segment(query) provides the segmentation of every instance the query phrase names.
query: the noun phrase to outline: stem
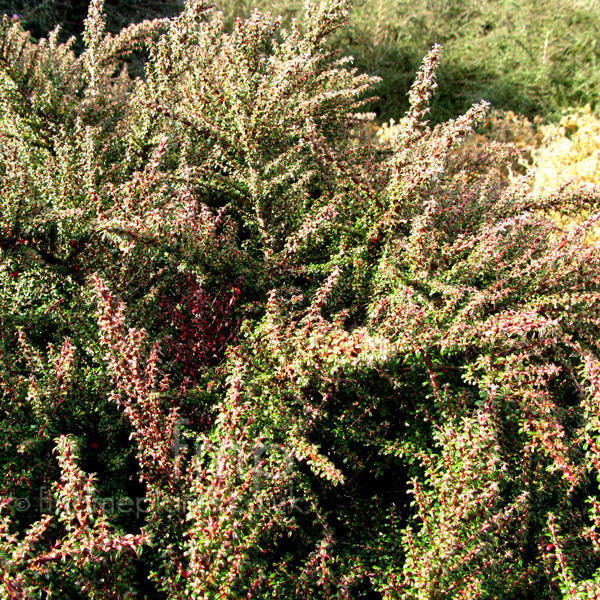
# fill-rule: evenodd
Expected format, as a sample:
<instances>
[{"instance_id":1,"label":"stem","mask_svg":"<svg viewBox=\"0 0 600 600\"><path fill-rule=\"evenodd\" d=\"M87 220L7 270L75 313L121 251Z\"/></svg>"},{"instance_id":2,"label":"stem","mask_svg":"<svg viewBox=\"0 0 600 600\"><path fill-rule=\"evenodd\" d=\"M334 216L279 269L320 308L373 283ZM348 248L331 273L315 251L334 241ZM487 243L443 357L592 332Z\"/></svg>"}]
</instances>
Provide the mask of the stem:
<instances>
[{"instance_id":1,"label":"stem","mask_svg":"<svg viewBox=\"0 0 600 600\"><path fill-rule=\"evenodd\" d=\"M432 362L429 353L425 352L424 355L424 360L429 376L430 381L434 392L434 395L439 404L441 404L442 400L441 394L437 380L436 374L433 368Z\"/></svg>"}]
</instances>

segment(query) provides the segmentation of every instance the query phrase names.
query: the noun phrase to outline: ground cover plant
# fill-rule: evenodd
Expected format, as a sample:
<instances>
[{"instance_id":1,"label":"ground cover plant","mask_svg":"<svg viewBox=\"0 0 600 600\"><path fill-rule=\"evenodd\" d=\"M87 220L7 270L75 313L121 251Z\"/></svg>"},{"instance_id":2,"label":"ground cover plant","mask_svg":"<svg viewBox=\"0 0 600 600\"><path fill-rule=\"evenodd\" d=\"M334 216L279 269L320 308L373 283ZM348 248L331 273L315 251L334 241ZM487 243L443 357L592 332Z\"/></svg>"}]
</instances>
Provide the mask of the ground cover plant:
<instances>
[{"instance_id":1,"label":"ground cover plant","mask_svg":"<svg viewBox=\"0 0 600 600\"><path fill-rule=\"evenodd\" d=\"M436 45L425 58L409 94L410 110L384 144L369 142L368 96L378 79L358 72L332 47L352 8L346 0L307 3L302 25L257 11L231 24L202 0L190 0L177 18L134 24L118 34L107 34L102 0L90 4L80 56L55 32L45 41L33 42L18 20L4 19L0 31L0 317L1 461L3 491L0 503L0 598L385 598L596 598L600 593L598 557L600 406L598 339L600 299L598 246L586 240L598 219L598 194L591 188L564 187L549 194L534 193L531 177L506 178L521 149L494 141L475 153L455 151L489 110L483 101L453 121L432 128L427 120L441 54ZM124 58L142 46L149 52L144 77L130 78ZM546 215L589 215L568 232Z\"/></svg>"}]
</instances>

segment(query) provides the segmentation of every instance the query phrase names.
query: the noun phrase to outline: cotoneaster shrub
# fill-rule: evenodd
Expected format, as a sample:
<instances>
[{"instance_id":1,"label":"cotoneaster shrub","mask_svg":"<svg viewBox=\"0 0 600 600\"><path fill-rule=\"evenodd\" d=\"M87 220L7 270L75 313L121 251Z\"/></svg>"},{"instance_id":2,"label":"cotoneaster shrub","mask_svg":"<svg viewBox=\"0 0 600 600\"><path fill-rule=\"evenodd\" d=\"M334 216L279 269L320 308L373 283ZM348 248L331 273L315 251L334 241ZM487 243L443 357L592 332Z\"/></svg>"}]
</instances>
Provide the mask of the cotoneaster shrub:
<instances>
[{"instance_id":1,"label":"cotoneaster shrub","mask_svg":"<svg viewBox=\"0 0 600 600\"><path fill-rule=\"evenodd\" d=\"M506 162L501 172L508 181L513 181L521 175L529 173L532 190L535 195L548 195L566 186L583 187L593 191L597 189L599 179L598 162L598 120L588 105L581 110L569 109L559 124L548 124L539 116L532 121L511 111L491 110L484 121L478 128L476 133L470 135L461 146L454 151L454 159L461 160L460 156L474 157L486 152L491 142L500 142L514 146L514 157ZM395 123L393 119L381 126L374 124L365 129L365 134L380 144L389 145L395 133L402 127L402 123ZM580 223L590 215L584 206L581 214L562 214L560 210L551 211L549 215L563 228L567 229ZM585 243L594 243L598 241L598 227L589 232Z\"/></svg>"},{"instance_id":2,"label":"cotoneaster shrub","mask_svg":"<svg viewBox=\"0 0 600 600\"><path fill-rule=\"evenodd\" d=\"M201 1L190 1L177 19L135 25L115 36L106 34L101 0L90 5L81 57L52 37L37 44L6 18L0 32L1 155L0 291L3 321L0 356L3 499L0 549L2 598L199 598L348 598L595 598L597 585L599 254L585 239L599 215L595 191L560 191L549 196L531 195L528 180L508 181L503 172L516 150L498 141L473 154L454 151L486 116L483 102L458 119L433 128L426 123L441 51L436 46L426 58L409 95L410 109L385 145L371 144L365 134L373 115L359 112L377 79L359 74L331 50L328 39L346 23L351 5L343 0L307 4L303 27L257 11L228 28L223 16ZM149 52L145 77L132 80L120 66L126 54L142 44ZM565 233L545 213L580 214L584 208L591 217Z\"/></svg>"}]
</instances>

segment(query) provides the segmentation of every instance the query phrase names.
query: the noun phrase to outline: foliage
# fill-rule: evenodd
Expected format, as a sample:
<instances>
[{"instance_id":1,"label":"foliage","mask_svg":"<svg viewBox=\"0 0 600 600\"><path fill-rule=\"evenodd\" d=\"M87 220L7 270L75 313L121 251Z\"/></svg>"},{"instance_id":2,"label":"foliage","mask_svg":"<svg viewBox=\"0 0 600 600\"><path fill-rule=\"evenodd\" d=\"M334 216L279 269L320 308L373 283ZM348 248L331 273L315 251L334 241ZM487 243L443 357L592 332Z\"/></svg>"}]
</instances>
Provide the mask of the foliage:
<instances>
[{"instance_id":1,"label":"foliage","mask_svg":"<svg viewBox=\"0 0 600 600\"><path fill-rule=\"evenodd\" d=\"M121 534L111 527L101 507L97 506L97 497L92 478L81 471L75 463L77 449L73 439L62 435L57 441L58 460L61 470L61 480L54 485L55 516L45 515L30 527L22 541L10 533L11 519L7 514L3 514L1 528L2 541L1 548L2 571L0 582L2 598L32 598L65 597L76 592L91 598L133 598L134 591L130 585L131 569L131 553L136 551L145 540L144 535ZM69 347L66 343L63 356L67 356ZM7 503L5 498L2 508L4 513Z\"/></svg>"},{"instance_id":2,"label":"foliage","mask_svg":"<svg viewBox=\"0 0 600 600\"><path fill-rule=\"evenodd\" d=\"M361 112L379 79L361 74L333 50L351 13L347 0L307 3L303 24L259 12L232 22L200 0L190 0L177 18L134 24L117 35L107 34L102 0L93 1L86 21L83 52L78 56L55 35L38 43L7 17L0 28L0 177L2 209L0 219L0 395L4 492L0 546L2 598L233 598L591 598L598 594L598 354L600 294L598 246L585 242L598 217L598 196L594 189L533 194L529 178L504 176L520 155L514 145L492 140L471 153L456 151L486 117L487 104L476 104L463 116L432 128L427 122L440 60L439 46L427 55L409 94L409 111L379 145L368 141L374 115ZM120 65L140 45L148 51L145 78L132 79ZM546 213L579 214L590 215L575 228L564 232Z\"/></svg>"},{"instance_id":3,"label":"foliage","mask_svg":"<svg viewBox=\"0 0 600 600\"><path fill-rule=\"evenodd\" d=\"M381 121L398 120L409 107L406 95L422 58L435 43L445 47L446 59L438 70L439 90L432 102L431 119L437 123L464 113L471 104L484 98L499 110L512 110L531 119L541 114L556 121L568 106L598 105L598 73L600 20L597 0L554 0L542 3L531 0L401 0L360 0L353 5L348 26L334 34L331 40L333 46L355 57L355 64L361 72L379 76L383 79L371 92L380 98L372 104ZM16 15L35 38L45 37L56 25L61 24L61 41L76 35L75 49L83 50L81 36L88 3L74 0L12 0L0 3L0 10L10 17ZM114 33L131 23L174 15L183 8L182 0L164 0L140 3L136 0L117 2L110 0L105 5L108 32ZM218 0L213 3L224 14L225 26L230 31L236 18L248 18L255 7L283 17L287 27L294 18L302 24L304 2L300 0ZM135 74L142 74L140 54L127 60Z\"/></svg>"},{"instance_id":4,"label":"foliage","mask_svg":"<svg viewBox=\"0 0 600 600\"><path fill-rule=\"evenodd\" d=\"M60 25L60 39L65 41L72 37L80 37L84 28L84 22L88 12L89 1L85 0L2 0L0 4L0 13L5 14L14 20L19 20L23 27L29 31L34 38L38 39L46 36L50 32ZM175 16L183 7L183 3L178 1L161 0L141 3L136 0L121 2L110 0L104 6L108 31L114 34L132 23L138 23L146 19L154 19ZM78 49L84 49L79 38L75 43Z\"/></svg>"},{"instance_id":5,"label":"foliage","mask_svg":"<svg viewBox=\"0 0 600 600\"><path fill-rule=\"evenodd\" d=\"M600 153L600 121L588 105L582 110L571 111L563 117L558 125L549 125L543 128L544 140L543 148L536 154L536 186L540 193L555 189L567 183L585 186L592 186L600 184L600 173L599 169Z\"/></svg>"},{"instance_id":6,"label":"foliage","mask_svg":"<svg viewBox=\"0 0 600 600\"><path fill-rule=\"evenodd\" d=\"M491 1L454 0L448 1L433 0L405 1L377 0L357 3L352 19L352 26L343 39L345 49L357 57L357 66L384 79L376 91L381 98L378 108L383 119L399 118L408 106L398 91L407 89L420 58L433 43L443 44L447 60L439 71L440 89L432 105L432 116L436 123L464 112L472 103L484 98L497 108L524 114L532 119L537 115L556 115L569 105L582 106L587 103L597 104L599 87L597 65L599 49L597 41L600 24L597 2L590 1L553 0L542 4L529 0Z\"/></svg>"},{"instance_id":7,"label":"foliage","mask_svg":"<svg viewBox=\"0 0 600 600\"><path fill-rule=\"evenodd\" d=\"M465 112L471 104L484 98L498 109L515 111L532 119L538 114L557 117L565 107L598 103L599 80L597 67L599 56L598 38L600 19L596 0L553 0L542 4L533 0L368 0L361 0L354 5L348 27L336 34L335 45L356 58L356 66L363 72L379 75L383 79L373 91L381 99L373 105L382 121L398 120L408 108L407 92L423 55L436 43L444 46L446 58L438 73L439 90L432 102L431 118L437 123ZM298 0L221 0L215 4L228 16L248 17L254 5L289 19L301 15L303 3Z\"/></svg>"},{"instance_id":8,"label":"foliage","mask_svg":"<svg viewBox=\"0 0 600 600\"><path fill-rule=\"evenodd\" d=\"M598 119L588 105L581 110L569 109L558 124L547 123L539 116L532 121L511 111L491 110L477 132L469 136L461 146L454 151L456 158L472 156L486 152L491 142L500 142L514 146L515 150L514 158L501 170L507 181L513 181L521 175L528 173L532 178L532 192L537 195L550 194L566 186L575 186L595 190L600 182L598 166L599 152L598 144L600 129ZM393 119L381 126L373 124L366 133L379 144L389 145L396 131L401 128L403 122L396 124ZM567 216L556 210L548 213L562 228L570 228L580 223L591 214L584 208L580 214ZM599 241L596 227L586 238L588 244Z\"/></svg>"}]
</instances>

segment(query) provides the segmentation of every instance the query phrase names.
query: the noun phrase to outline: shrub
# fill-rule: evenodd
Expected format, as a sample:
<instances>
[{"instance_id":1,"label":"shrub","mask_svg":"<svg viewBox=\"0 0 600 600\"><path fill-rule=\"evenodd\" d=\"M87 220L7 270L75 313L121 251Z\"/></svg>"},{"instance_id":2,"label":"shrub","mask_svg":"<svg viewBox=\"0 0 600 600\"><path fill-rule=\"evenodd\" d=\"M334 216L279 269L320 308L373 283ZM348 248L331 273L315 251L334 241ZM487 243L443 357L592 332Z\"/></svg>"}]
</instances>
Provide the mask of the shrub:
<instances>
[{"instance_id":1,"label":"shrub","mask_svg":"<svg viewBox=\"0 0 600 600\"><path fill-rule=\"evenodd\" d=\"M597 469L598 248L584 242L597 217L598 197L593 190L534 196L523 178L510 183L501 171L516 152L498 141L473 154L455 151L485 117L486 103L475 105L464 116L432 128L426 123L439 61L438 46L427 56L409 95L410 109L385 145L371 144L365 134L374 115L360 112L377 79L356 72L331 49L331 38L347 21L351 6L344 0L307 4L303 27L257 11L227 28L223 15L194 0L174 20L137 24L114 36L106 34L101 0L94 1L86 22L84 53L77 57L55 35L37 44L6 18L0 31L0 129L2 337L0 349L4 440L1 463L6 484L0 559L21 590L3 581L2 597L92 597L242 598L394 598L593 597L596 584ZM149 51L145 77L133 80L120 68L124 55L145 43ZM553 210L577 214L585 206L591 217L565 233L543 214ZM57 510L18 509L54 483ZM124 512L97 505L96 497L124 500ZM51 458L56 439L59 467Z\"/></svg>"}]
</instances>

